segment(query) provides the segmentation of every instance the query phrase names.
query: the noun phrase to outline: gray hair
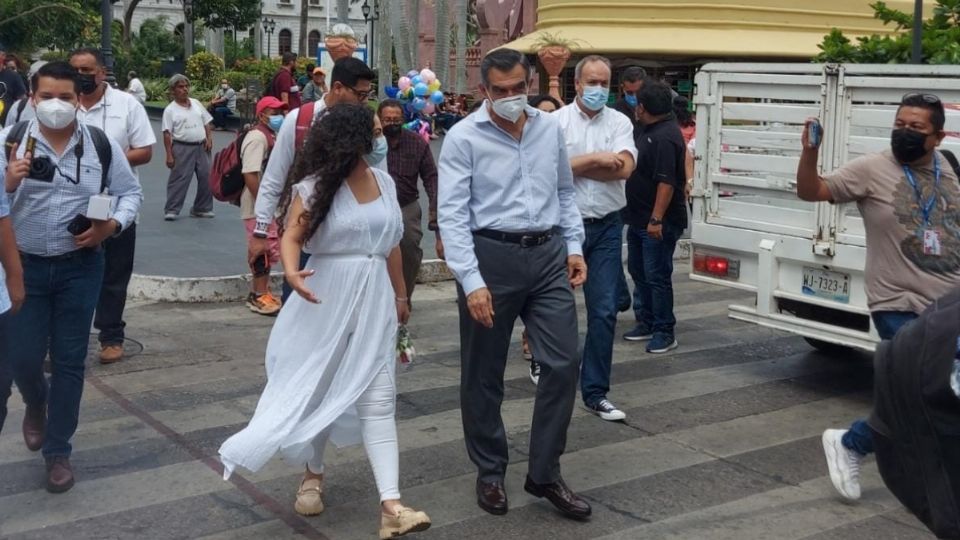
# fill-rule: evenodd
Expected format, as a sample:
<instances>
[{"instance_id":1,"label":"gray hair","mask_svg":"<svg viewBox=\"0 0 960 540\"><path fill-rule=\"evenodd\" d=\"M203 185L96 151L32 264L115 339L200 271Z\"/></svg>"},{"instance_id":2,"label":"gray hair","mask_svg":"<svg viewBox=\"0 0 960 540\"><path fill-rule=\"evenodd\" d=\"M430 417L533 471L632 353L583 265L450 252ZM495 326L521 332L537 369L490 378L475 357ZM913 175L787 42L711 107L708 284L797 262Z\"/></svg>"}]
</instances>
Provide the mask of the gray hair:
<instances>
[{"instance_id":1,"label":"gray hair","mask_svg":"<svg viewBox=\"0 0 960 540\"><path fill-rule=\"evenodd\" d=\"M179 73L172 76L169 80L168 85L168 89L174 89L176 85L181 82L185 82L189 85L191 80L184 75Z\"/></svg>"},{"instance_id":2,"label":"gray hair","mask_svg":"<svg viewBox=\"0 0 960 540\"><path fill-rule=\"evenodd\" d=\"M575 68L575 80L578 81L581 79L582 70L585 65L590 63L597 62L603 63L611 74L612 77L612 66L610 61L606 57L598 55L588 55L578 62Z\"/></svg>"},{"instance_id":3,"label":"gray hair","mask_svg":"<svg viewBox=\"0 0 960 540\"><path fill-rule=\"evenodd\" d=\"M532 74L532 67L527 57L522 52L507 48L502 48L490 52L484 57L481 63L481 78L484 86L489 86L489 70L494 69L503 72L511 71L515 66L519 65L523 67L526 73L526 78L528 82Z\"/></svg>"}]
</instances>

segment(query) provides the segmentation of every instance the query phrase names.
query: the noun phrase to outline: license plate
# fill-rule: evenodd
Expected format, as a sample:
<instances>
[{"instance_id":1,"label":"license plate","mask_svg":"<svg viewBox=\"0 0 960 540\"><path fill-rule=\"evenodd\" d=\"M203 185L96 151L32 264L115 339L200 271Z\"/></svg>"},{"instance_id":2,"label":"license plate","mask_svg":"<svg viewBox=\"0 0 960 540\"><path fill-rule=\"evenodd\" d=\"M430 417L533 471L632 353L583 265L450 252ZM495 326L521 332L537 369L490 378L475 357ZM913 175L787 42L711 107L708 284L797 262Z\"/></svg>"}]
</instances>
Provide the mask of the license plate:
<instances>
[{"instance_id":1,"label":"license plate","mask_svg":"<svg viewBox=\"0 0 960 540\"><path fill-rule=\"evenodd\" d=\"M803 267L803 275L802 292L806 295L835 301L843 303L849 303L850 293L850 275L843 273L830 271L809 267Z\"/></svg>"}]
</instances>

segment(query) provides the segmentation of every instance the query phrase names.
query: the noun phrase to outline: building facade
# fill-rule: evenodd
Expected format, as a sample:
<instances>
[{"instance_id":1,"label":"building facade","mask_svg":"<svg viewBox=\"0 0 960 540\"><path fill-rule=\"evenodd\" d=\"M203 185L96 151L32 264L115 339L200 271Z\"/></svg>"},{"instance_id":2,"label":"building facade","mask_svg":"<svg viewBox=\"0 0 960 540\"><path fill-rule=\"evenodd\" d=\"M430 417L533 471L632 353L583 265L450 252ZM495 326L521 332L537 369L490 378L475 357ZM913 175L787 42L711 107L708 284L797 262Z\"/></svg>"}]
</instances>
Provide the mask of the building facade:
<instances>
[{"instance_id":1,"label":"building facade","mask_svg":"<svg viewBox=\"0 0 960 540\"><path fill-rule=\"evenodd\" d=\"M314 58L319 47L323 47L323 38L337 21L336 3L332 0L262 0L261 20L273 21L272 32L261 23L252 28L236 30L238 40L248 37L252 38L258 55L276 57L286 52L295 52L302 56ZM183 3L179 0L142 0L135 8L131 22L131 32L137 33L145 20L165 16L168 28L176 32L182 31L184 20ZM202 22L197 22L194 29L196 38L208 51L224 56L225 30L202 29ZM350 3L349 25L353 28L361 47L365 46L370 26L364 20L360 3ZM299 51L301 1L308 2L309 15L307 29L307 50ZM130 0L122 0L114 4L114 20L123 22L125 9ZM229 39L229 31L225 34Z\"/></svg>"}]
</instances>

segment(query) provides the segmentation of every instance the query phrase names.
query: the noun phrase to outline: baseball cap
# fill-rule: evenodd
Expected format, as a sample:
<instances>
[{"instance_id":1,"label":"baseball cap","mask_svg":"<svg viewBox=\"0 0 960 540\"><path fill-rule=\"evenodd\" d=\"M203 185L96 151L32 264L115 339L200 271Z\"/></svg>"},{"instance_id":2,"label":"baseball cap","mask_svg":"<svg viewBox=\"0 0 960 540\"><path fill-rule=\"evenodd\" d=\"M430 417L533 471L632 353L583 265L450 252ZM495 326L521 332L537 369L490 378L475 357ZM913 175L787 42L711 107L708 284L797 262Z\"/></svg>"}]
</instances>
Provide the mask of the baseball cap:
<instances>
[{"instance_id":1,"label":"baseball cap","mask_svg":"<svg viewBox=\"0 0 960 540\"><path fill-rule=\"evenodd\" d=\"M320 67L316 67L313 71L313 74L321 74L326 75L325 70L322 70L324 69Z\"/></svg>"},{"instance_id":2,"label":"baseball cap","mask_svg":"<svg viewBox=\"0 0 960 540\"><path fill-rule=\"evenodd\" d=\"M257 117L262 113L264 109L268 108L285 110L289 107L277 98L272 96L265 96L258 101L255 109Z\"/></svg>"}]
</instances>

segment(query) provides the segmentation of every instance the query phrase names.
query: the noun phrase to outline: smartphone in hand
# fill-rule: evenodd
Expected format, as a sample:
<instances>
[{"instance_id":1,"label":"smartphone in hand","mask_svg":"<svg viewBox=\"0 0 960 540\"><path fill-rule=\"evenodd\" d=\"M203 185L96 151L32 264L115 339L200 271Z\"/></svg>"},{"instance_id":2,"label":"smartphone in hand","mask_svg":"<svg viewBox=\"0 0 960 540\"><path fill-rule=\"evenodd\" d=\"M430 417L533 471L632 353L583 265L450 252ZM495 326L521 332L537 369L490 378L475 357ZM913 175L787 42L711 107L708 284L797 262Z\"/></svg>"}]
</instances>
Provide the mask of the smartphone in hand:
<instances>
[{"instance_id":1,"label":"smartphone in hand","mask_svg":"<svg viewBox=\"0 0 960 540\"><path fill-rule=\"evenodd\" d=\"M814 119L809 122L807 128L807 142L810 147L814 148L818 148L822 142L823 128L818 120Z\"/></svg>"}]
</instances>

